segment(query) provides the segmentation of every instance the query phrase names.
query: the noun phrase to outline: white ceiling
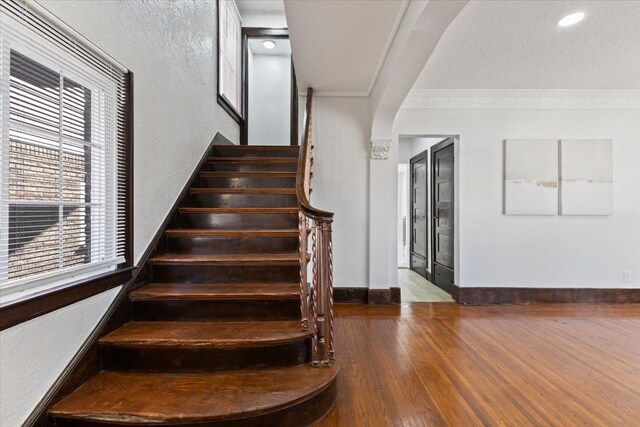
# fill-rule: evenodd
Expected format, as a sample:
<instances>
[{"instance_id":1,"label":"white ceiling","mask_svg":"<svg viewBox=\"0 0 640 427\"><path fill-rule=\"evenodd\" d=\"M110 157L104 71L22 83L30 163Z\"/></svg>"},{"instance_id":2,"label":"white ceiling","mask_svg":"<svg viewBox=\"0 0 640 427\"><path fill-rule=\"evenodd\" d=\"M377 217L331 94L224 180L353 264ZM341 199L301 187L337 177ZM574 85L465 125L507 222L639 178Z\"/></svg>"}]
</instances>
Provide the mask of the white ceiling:
<instances>
[{"instance_id":1,"label":"white ceiling","mask_svg":"<svg viewBox=\"0 0 640 427\"><path fill-rule=\"evenodd\" d=\"M234 0L237 6L243 22L243 27L287 28L287 24L283 1L281 0Z\"/></svg>"},{"instance_id":2,"label":"white ceiling","mask_svg":"<svg viewBox=\"0 0 640 427\"><path fill-rule=\"evenodd\" d=\"M414 89L591 89L613 90L640 89L640 2L610 1L473 1L467 5L449 27L414 85ZM586 15L582 23L564 29L557 26L557 20L574 11L583 11Z\"/></svg>"},{"instance_id":3,"label":"white ceiling","mask_svg":"<svg viewBox=\"0 0 640 427\"><path fill-rule=\"evenodd\" d=\"M297 78L299 87L303 89L313 85L315 92L361 95L368 95L380 69L394 36L407 4L406 0L343 0L339 1L317 0L284 0Z\"/></svg>"},{"instance_id":4,"label":"white ceiling","mask_svg":"<svg viewBox=\"0 0 640 427\"><path fill-rule=\"evenodd\" d=\"M254 54L259 55L282 55L289 56L291 53L291 49L290 44L288 39L279 39L257 38L250 38L248 41L249 48ZM264 48L263 41L270 40L275 43L275 47L271 49Z\"/></svg>"}]
</instances>

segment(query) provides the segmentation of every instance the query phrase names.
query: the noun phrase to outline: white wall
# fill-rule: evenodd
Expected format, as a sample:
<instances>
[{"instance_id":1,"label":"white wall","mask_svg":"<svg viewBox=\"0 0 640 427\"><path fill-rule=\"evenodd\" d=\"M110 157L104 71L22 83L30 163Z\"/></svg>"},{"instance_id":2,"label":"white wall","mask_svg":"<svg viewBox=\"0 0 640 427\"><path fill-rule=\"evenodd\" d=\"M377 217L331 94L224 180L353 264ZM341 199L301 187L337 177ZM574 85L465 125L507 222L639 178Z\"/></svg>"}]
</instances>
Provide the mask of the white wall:
<instances>
[{"instance_id":1,"label":"white wall","mask_svg":"<svg viewBox=\"0 0 640 427\"><path fill-rule=\"evenodd\" d=\"M105 1L47 0L43 5L71 26L134 72L134 184L134 228L135 232L134 253L136 262L148 245L215 133L220 132L233 141L238 141L239 127L217 103L216 36L216 1L187 2Z\"/></svg>"},{"instance_id":2,"label":"white wall","mask_svg":"<svg viewBox=\"0 0 640 427\"><path fill-rule=\"evenodd\" d=\"M399 111L394 127L396 134L444 134L459 135L457 162L459 176L458 195L459 221L459 274L457 281L459 286L518 287L588 287L609 288L640 287L640 192L637 187L640 177L640 110L543 110L417 109ZM614 149L613 215L608 217L510 217L502 214L502 141L507 138L613 138ZM632 282L623 282L623 271L632 271ZM390 179L397 177L397 172L389 175Z\"/></svg>"},{"instance_id":3,"label":"white wall","mask_svg":"<svg viewBox=\"0 0 640 427\"><path fill-rule=\"evenodd\" d=\"M186 2L98 1L49 0L41 4L134 72L134 142L134 256L137 263L214 135L219 132L233 141L238 141L239 126L216 104L216 24L215 1ZM2 351L0 385L1 425L17 426L26 418L71 359L116 295L116 289L3 331L0 336Z\"/></svg>"},{"instance_id":4,"label":"white wall","mask_svg":"<svg viewBox=\"0 0 640 427\"><path fill-rule=\"evenodd\" d=\"M274 55L252 54L249 63L249 122L248 145L290 145L291 77L291 55Z\"/></svg>"},{"instance_id":5,"label":"white wall","mask_svg":"<svg viewBox=\"0 0 640 427\"><path fill-rule=\"evenodd\" d=\"M118 287L46 315L41 316L0 332L0 426L19 426L33 410L69 362L96 325L119 290Z\"/></svg>"},{"instance_id":6,"label":"white wall","mask_svg":"<svg viewBox=\"0 0 640 427\"><path fill-rule=\"evenodd\" d=\"M369 189L368 185L370 144L370 129L369 106L367 98L332 97L313 97L313 132L314 158L311 201L313 205L319 208L335 212L333 231L334 249L334 281L336 287L367 287L369 282L368 273L369 268L368 259L369 242L368 233ZM306 99L302 98L300 105L304 107Z\"/></svg>"}]
</instances>

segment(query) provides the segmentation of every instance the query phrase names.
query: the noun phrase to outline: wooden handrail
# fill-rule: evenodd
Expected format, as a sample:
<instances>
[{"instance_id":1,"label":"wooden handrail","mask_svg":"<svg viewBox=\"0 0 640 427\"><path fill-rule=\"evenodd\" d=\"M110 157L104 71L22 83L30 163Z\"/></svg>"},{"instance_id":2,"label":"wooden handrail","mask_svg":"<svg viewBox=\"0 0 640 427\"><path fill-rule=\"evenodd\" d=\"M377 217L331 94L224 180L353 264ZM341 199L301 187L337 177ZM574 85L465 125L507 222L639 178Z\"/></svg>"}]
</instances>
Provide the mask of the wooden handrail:
<instances>
[{"instance_id":1,"label":"wooden handrail","mask_svg":"<svg viewBox=\"0 0 640 427\"><path fill-rule=\"evenodd\" d=\"M296 179L296 190L298 207L307 217L323 221L332 222L334 213L318 209L312 206L309 201L309 197L311 169L311 156L313 147L311 143L312 105L313 89L308 87L305 113L304 132L303 138L301 143L298 161L298 167Z\"/></svg>"},{"instance_id":2,"label":"wooden handrail","mask_svg":"<svg viewBox=\"0 0 640 427\"><path fill-rule=\"evenodd\" d=\"M312 117L312 106L313 88L308 88L307 93L304 134L300 148L296 181L297 202L299 210L300 297L301 321L303 329L312 331L312 351L311 358L313 367L322 367L331 366L335 359L334 351L333 298L333 259L332 226L334 213L315 208L309 203L312 157L311 131ZM309 233L311 229L311 253L312 271L311 284L308 283L308 263L307 258Z\"/></svg>"}]
</instances>

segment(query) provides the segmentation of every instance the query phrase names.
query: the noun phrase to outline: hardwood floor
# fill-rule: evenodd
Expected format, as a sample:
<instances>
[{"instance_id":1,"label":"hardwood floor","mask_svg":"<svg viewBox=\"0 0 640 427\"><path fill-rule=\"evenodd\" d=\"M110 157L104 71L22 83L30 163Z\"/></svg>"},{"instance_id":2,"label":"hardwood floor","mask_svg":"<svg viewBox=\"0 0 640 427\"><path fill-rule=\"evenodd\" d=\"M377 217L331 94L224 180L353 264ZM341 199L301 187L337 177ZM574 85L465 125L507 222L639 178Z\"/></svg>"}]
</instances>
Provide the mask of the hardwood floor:
<instances>
[{"instance_id":1,"label":"hardwood floor","mask_svg":"<svg viewBox=\"0 0 640 427\"><path fill-rule=\"evenodd\" d=\"M398 270L398 285L401 289L401 294L402 302L454 302L453 298L443 290L431 283L414 271L406 268L402 268Z\"/></svg>"},{"instance_id":2,"label":"hardwood floor","mask_svg":"<svg viewBox=\"0 0 640 427\"><path fill-rule=\"evenodd\" d=\"M394 306L341 305L336 307L337 359L341 369L338 381L338 397L334 408L313 427L337 426L497 426L637 426L640 419L640 305L463 306L444 303L417 303Z\"/></svg>"}]
</instances>

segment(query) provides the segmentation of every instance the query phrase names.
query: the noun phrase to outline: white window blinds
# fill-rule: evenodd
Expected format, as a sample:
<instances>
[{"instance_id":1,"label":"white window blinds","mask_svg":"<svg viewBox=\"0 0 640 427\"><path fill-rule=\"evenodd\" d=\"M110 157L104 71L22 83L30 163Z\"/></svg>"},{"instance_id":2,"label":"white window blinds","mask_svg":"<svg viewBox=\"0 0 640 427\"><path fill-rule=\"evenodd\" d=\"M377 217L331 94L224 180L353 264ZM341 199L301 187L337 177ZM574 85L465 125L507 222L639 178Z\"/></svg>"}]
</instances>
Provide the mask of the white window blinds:
<instances>
[{"instance_id":1,"label":"white window blinds","mask_svg":"<svg viewBox=\"0 0 640 427\"><path fill-rule=\"evenodd\" d=\"M242 94L241 85L242 70L241 49L242 28L240 15L233 0L220 0L218 14L219 18L218 22L219 28L219 68L218 72L219 84L219 92L239 115L241 115L241 98Z\"/></svg>"},{"instance_id":2,"label":"white window blinds","mask_svg":"<svg viewBox=\"0 0 640 427\"><path fill-rule=\"evenodd\" d=\"M51 285L62 286L79 278L114 269L125 261L126 181L126 72L106 60L28 3L14 0L3 0L0 9L0 242L0 296Z\"/></svg>"}]
</instances>

